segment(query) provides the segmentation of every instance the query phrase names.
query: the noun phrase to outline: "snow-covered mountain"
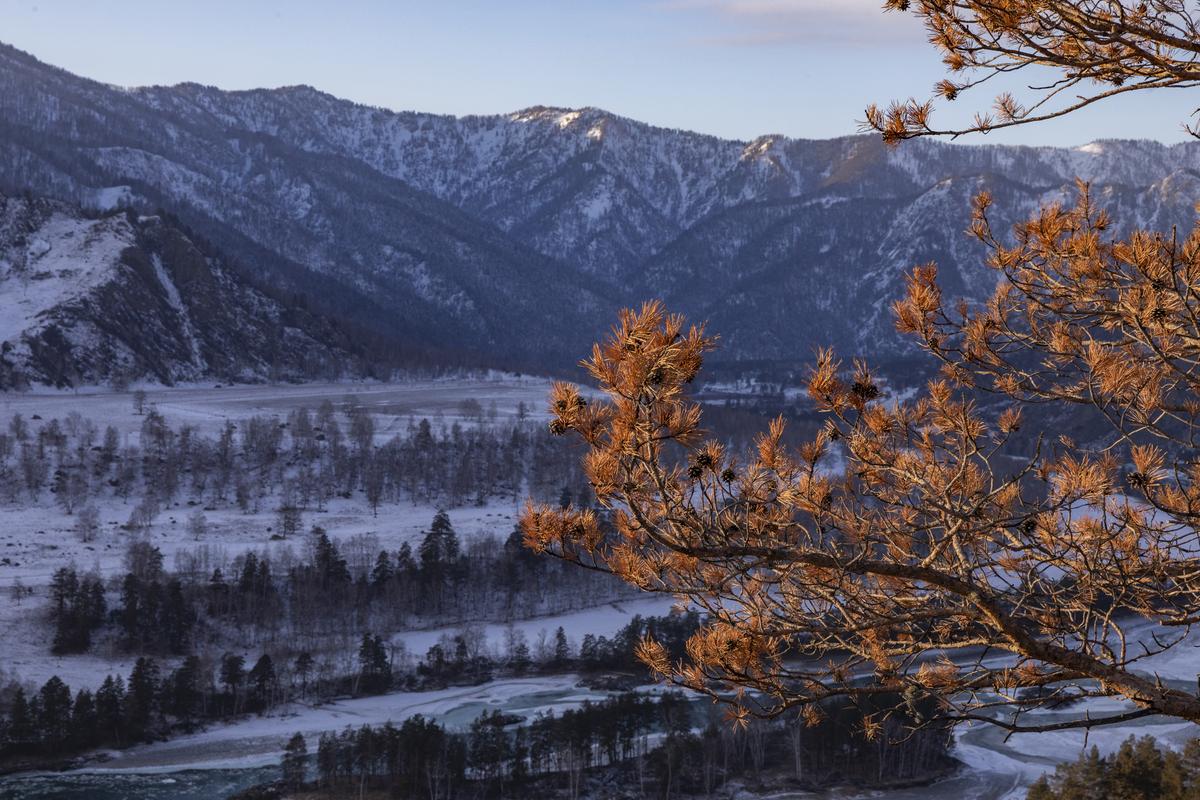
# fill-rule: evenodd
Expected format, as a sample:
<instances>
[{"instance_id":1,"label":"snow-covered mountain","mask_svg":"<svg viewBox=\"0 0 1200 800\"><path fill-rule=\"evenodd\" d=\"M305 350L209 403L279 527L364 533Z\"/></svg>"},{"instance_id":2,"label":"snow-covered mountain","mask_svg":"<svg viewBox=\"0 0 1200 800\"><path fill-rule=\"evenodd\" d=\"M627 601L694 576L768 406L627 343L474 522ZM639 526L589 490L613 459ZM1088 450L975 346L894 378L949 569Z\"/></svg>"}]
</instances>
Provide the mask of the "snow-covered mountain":
<instances>
[{"instance_id":1,"label":"snow-covered mountain","mask_svg":"<svg viewBox=\"0 0 1200 800\"><path fill-rule=\"evenodd\" d=\"M0 196L0 389L37 383L59 386L146 379L167 384L205 379L252 381L354 375L357 360L346 336L333 325L300 307L266 296L168 220L122 212L92 214L58 201Z\"/></svg>"},{"instance_id":2,"label":"snow-covered mountain","mask_svg":"<svg viewBox=\"0 0 1200 800\"><path fill-rule=\"evenodd\" d=\"M894 335L887 305L901 289L903 272L920 263L938 261L950 292L980 298L993 285L978 248L965 236L971 195L985 186L993 192L1000 222L1016 221L1046 200L1070 194L1076 175L1091 181L1121 225L1190 226L1200 187L1200 142L1168 146L1150 142L1104 141L1073 149L957 145L921 140L889 152L873 136L817 141L768 136L745 143L647 125L596 109L533 108L507 115L458 118L364 107L305 87L233 92L193 84L125 90L78 78L10 48L0 48L0 186L33 188L95 207L115 201L167 209L271 282L306 292L321 307L403 341L431 342L515 361L572 361L610 322L616 307L654 296L710 324L723 338L722 358L805 362L819 343L849 352L902 355L908 345Z\"/></svg>"}]
</instances>

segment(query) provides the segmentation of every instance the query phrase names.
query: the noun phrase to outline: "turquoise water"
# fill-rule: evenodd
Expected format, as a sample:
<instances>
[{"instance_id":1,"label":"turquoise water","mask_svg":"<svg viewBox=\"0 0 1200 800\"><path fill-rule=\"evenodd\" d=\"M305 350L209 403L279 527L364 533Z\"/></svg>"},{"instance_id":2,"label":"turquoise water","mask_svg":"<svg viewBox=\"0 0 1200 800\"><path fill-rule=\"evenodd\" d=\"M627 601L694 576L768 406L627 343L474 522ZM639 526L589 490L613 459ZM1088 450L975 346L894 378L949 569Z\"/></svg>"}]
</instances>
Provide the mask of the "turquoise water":
<instances>
[{"instance_id":1,"label":"turquoise water","mask_svg":"<svg viewBox=\"0 0 1200 800\"><path fill-rule=\"evenodd\" d=\"M121 773L103 772L75 772L30 774L0 778L0 800L223 800L235 792L278 779L281 770L276 766L253 768L188 769L175 772L154 771ZM431 714L433 719L453 730L465 730L480 713L495 709L527 717L568 700L585 697L598 701L610 693L577 688L534 691L507 697L501 702L489 702L485 699L473 700L459 704L439 714Z\"/></svg>"},{"instance_id":2,"label":"turquoise water","mask_svg":"<svg viewBox=\"0 0 1200 800\"><path fill-rule=\"evenodd\" d=\"M274 766L251 769L207 769L155 774L68 773L27 775L0 778L0 800L223 800L232 794L258 784L278 779L280 770Z\"/></svg>"}]
</instances>

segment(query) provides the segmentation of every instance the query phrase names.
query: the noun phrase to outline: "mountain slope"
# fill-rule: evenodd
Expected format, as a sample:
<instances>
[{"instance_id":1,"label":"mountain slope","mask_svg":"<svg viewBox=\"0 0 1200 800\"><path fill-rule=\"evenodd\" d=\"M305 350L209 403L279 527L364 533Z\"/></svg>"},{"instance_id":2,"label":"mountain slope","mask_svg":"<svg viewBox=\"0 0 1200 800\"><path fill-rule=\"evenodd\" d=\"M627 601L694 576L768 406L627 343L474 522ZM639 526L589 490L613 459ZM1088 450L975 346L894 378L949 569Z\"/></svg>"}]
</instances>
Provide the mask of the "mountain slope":
<instances>
[{"instance_id":1,"label":"mountain slope","mask_svg":"<svg viewBox=\"0 0 1200 800\"><path fill-rule=\"evenodd\" d=\"M198 380L253 381L315 377L335 378L362 368L346 336L334 326L300 307L287 305L250 286L224 262L171 223L158 217L137 217L131 213L88 214L63 203L29 197L0 197L0 306L6 310L0 325L0 389L34 383L62 386L143 379L167 384Z\"/></svg>"},{"instance_id":2,"label":"mountain slope","mask_svg":"<svg viewBox=\"0 0 1200 800\"><path fill-rule=\"evenodd\" d=\"M567 343L559 330L548 325L543 309L558 308L557 323L590 320L602 306L608 314L616 305L600 283L584 280L561 281L563 265L510 238L493 226L350 157L306 151L268 134L218 124L158 105L149 93L128 92L75 77L6 47L0 51L0 182L11 190L27 188L87 204L109 187L128 186L132 203L150 208L162 206L272 283L305 291L319 306L411 343L435 339L443 349L475 349L515 359L573 354L584 344L587 325L577 325L577 341Z\"/></svg>"},{"instance_id":3,"label":"mountain slope","mask_svg":"<svg viewBox=\"0 0 1200 800\"><path fill-rule=\"evenodd\" d=\"M306 87L230 92L194 84L123 90L70 75L11 48L0 47L0 186L32 189L99 208L118 203L169 210L268 283L308 295L315 306L404 343L478 352L491 361L557 367L572 363L609 324L617 307L654 297L712 324L725 343L718 359L805 362L817 344L886 358L904 356L912 347L894 334L888 309L913 265L936 260L950 293L981 300L995 283L967 235L970 196L983 187L994 193L998 224L1019 220L1044 202L1070 197L1076 175L1088 180L1123 228L1191 226L1200 185L1200 144L1104 141L1076 149L957 145L919 140L889 151L874 136L815 141L772 136L741 142L650 126L596 109L533 108L507 115L458 118L364 107Z\"/></svg>"}]
</instances>

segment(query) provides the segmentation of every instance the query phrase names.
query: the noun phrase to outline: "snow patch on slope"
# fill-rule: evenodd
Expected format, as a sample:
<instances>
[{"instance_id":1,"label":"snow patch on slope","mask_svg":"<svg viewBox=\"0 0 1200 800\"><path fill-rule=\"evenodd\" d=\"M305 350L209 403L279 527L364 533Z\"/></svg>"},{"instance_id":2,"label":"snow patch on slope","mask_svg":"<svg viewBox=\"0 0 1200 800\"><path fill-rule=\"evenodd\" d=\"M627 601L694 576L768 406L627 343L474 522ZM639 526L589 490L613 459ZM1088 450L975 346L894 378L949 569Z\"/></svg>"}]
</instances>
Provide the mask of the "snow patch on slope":
<instances>
[{"instance_id":1,"label":"snow patch on slope","mask_svg":"<svg viewBox=\"0 0 1200 800\"><path fill-rule=\"evenodd\" d=\"M24 332L39 328L42 314L67 301L79 298L114 277L123 250L132 244L132 230L123 218L115 217L98 220L81 220L54 213L31 237L23 258L9 254L4 259L10 266L0 274L0 340L5 342L17 340Z\"/></svg>"},{"instance_id":2,"label":"snow patch on slope","mask_svg":"<svg viewBox=\"0 0 1200 800\"><path fill-rule=\"evenodd\" d=\"M607 213L608 213L612 206L612 195L607 191L601 191L594 196L583 203L581 210L584 215L593 223L597 221Z\"/></svg>"},{"instance_id":3,"label":"snow patch on slope","mask_svg":"<svg viewBox=\"0 0 1200 800\"><path fill-rule=\"evenodd\" d=\"M155 254L151 259L157 278L165 293L168 303L178 317L182 331L188 343L191 355L191 363L202 371L205 365L196 334L193 328L190 317L176 285L166 270L159 255Z\"/></svg>"},{"instance_id":4,"label":"snow patch on slope","mask_svg":"<svg viewBox=\"0 0 1200 800\"><path fill-rule=\"evenodd\" d=\"M133 193L131 187L123 185L96 189L85 201L84 205L95 210L106 212L131 206L133 202Z\"/></svg>"}]
</instances>

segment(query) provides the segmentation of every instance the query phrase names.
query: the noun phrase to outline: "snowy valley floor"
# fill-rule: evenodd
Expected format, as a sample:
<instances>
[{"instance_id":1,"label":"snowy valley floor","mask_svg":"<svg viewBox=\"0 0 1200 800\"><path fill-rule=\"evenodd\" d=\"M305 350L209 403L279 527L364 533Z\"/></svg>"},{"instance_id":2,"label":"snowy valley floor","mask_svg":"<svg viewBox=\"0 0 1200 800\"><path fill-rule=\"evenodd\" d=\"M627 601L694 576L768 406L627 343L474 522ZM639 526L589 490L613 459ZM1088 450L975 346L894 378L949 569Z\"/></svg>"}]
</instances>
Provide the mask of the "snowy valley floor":
<instances>
[{"instance_id":1,"label":"snowy valley floor","mask_svg":"<svg viewBox=\"0 0 1200 800\"><path fill-rule=\"evenodd\" d=\"M39 685L54 674L73 687L95 686L110 672L128 673L135 659L111 653L57 658L50 654L51 630L41 618L47 603L45 590L55 570L67 565L108 578L119 575L129 535L122 529L137 501L107 496L98 503L101 534L86 544L74 534L75 517L64 513L50 493L43 491L37 501L0 502L0 641L4 644L0 668ZM191 387L147 390L148 402L173 426L194 425L199 433L214 437L226 423L259 414L285 418L290 411L303 407L315 410L325 399L337 404L348 398L372 411L376 421L375 441L383 443L412 420L429 419L437 425L475 424L458 413L462 400L472 399L485 408L495 407L497 420L513 419L522 402L532 418L542 417L549 386L543 379L497 376L491 379L448 379L389 384L338 383L270 386ZM147 537L163 553L165 568L174 569L177 554L205 545L232 557L249 550L265 551L283 564L304 542L271 540L278 513L266 504L249 514L232 507L205 511L209 529L199 542L185 532L190 508L183 497L158 515ZM134 413L131 393L83 390L75 392L0 394L0 422L4 426L19 412L32 426L76 412L100 426L114 425L122 437L122 445L137 444L144 416ZM304 513L304 527L320 525L341 541L360 533L375 536L380 546L394 550L405 542L415 545L437 511L437 505L385 504L373 515L362 499L333 498L324 511ZM515 499L447 510L452 523L464 542L479 536L508 537L515 525L523 500ZM420 638L408 651L420 655L428 648L412 649L437 636ZM30 595L18 601L12 586L21 585Z\"/></svg>"},{"instance_id":2,"label":"snowy valley floor","mask_svg":"<svg viewBox=\"0 0 1200 800\"><path fill-rule=\"evenodd\" d=\"M500 709L524 715L572 706L604 694L580 687L577 675L495 680L485 685L337 701L318 706L298 704L168 741L106 754L106 758L72 774L0 778L0 798L205 798L267 778L288 736L299 731L313 739L323 731L371 723L398 722L418 712L452 727L464 727L483 710ZM37 685L56 674L73 687L94 687L109 673L128 674L134 659L113 652L56 658L50 654L50 627L45 623L46 587L55 569L68 564L109 577L120 573L127 534L120 527L130 516L130 505L110 497L99 506L102 531L95 541L83 544L73 533L74 521L45 494L36 504L0 504L0 668ZM351 397L377 414L376 440L384 441L414 418L474 424L460 413L462 399L471 398L503 420L514 418L520 403L535 417L541 417L549 385L545 380L499 376L491 379L460 379L391 384L349 384L237 387L191 387L149 391L149 401L173 425L187 422L213 436L226 422L257 414L285 416L290 410ZM979 725L959 729L955 754L965 765L961 773L927 788L870 793L782 794L775 798L802 797L958 800L1022 798L1025 786L1056 763L1075 758L1086 743L1111 752L1130 734L1148 734L1175 747L1198 733L1195 726L1153 718L1084 735L1080 733L1025 734L1006 740L1000 730ZM389 550L417 540L436 512L434 505L383 505L376 517L358 500L333 500L325 511L304 514L304 526L321 525L338 538L370 533ZM143 418L133 412L129 393L77 393L0 395L0 421L18 413L47 420L77 411L103 425L113 424L126 442L136 442ZM561 625L576 645L585 634L612 635L634 616L667 614L670 599L649 597L514 624L532 644ZM285 551L298 543L270 540L276 510L262 507L256 514L224 509L211 512L204 543L234 554L250 549L266 550L286 561ZM449 509L450 520L464 541L483 535L506 537L514 527L522 500L514 498L477 507ZM171 569L176 554L197 546L186 532L187 505L165 508L149 533ZM1185 644L1150 665L1165 678L1193 683L1200 668L1200 649ZM456 627L433 630L387 632L392 640L418 656ZM499 649L509 626L491 623L481 627L489 645ZM18 583L34 592L18 601L10 588ZM1112 703L1093 703L1089 710L1112 709Z\"/></svg>"}]
</instances>

